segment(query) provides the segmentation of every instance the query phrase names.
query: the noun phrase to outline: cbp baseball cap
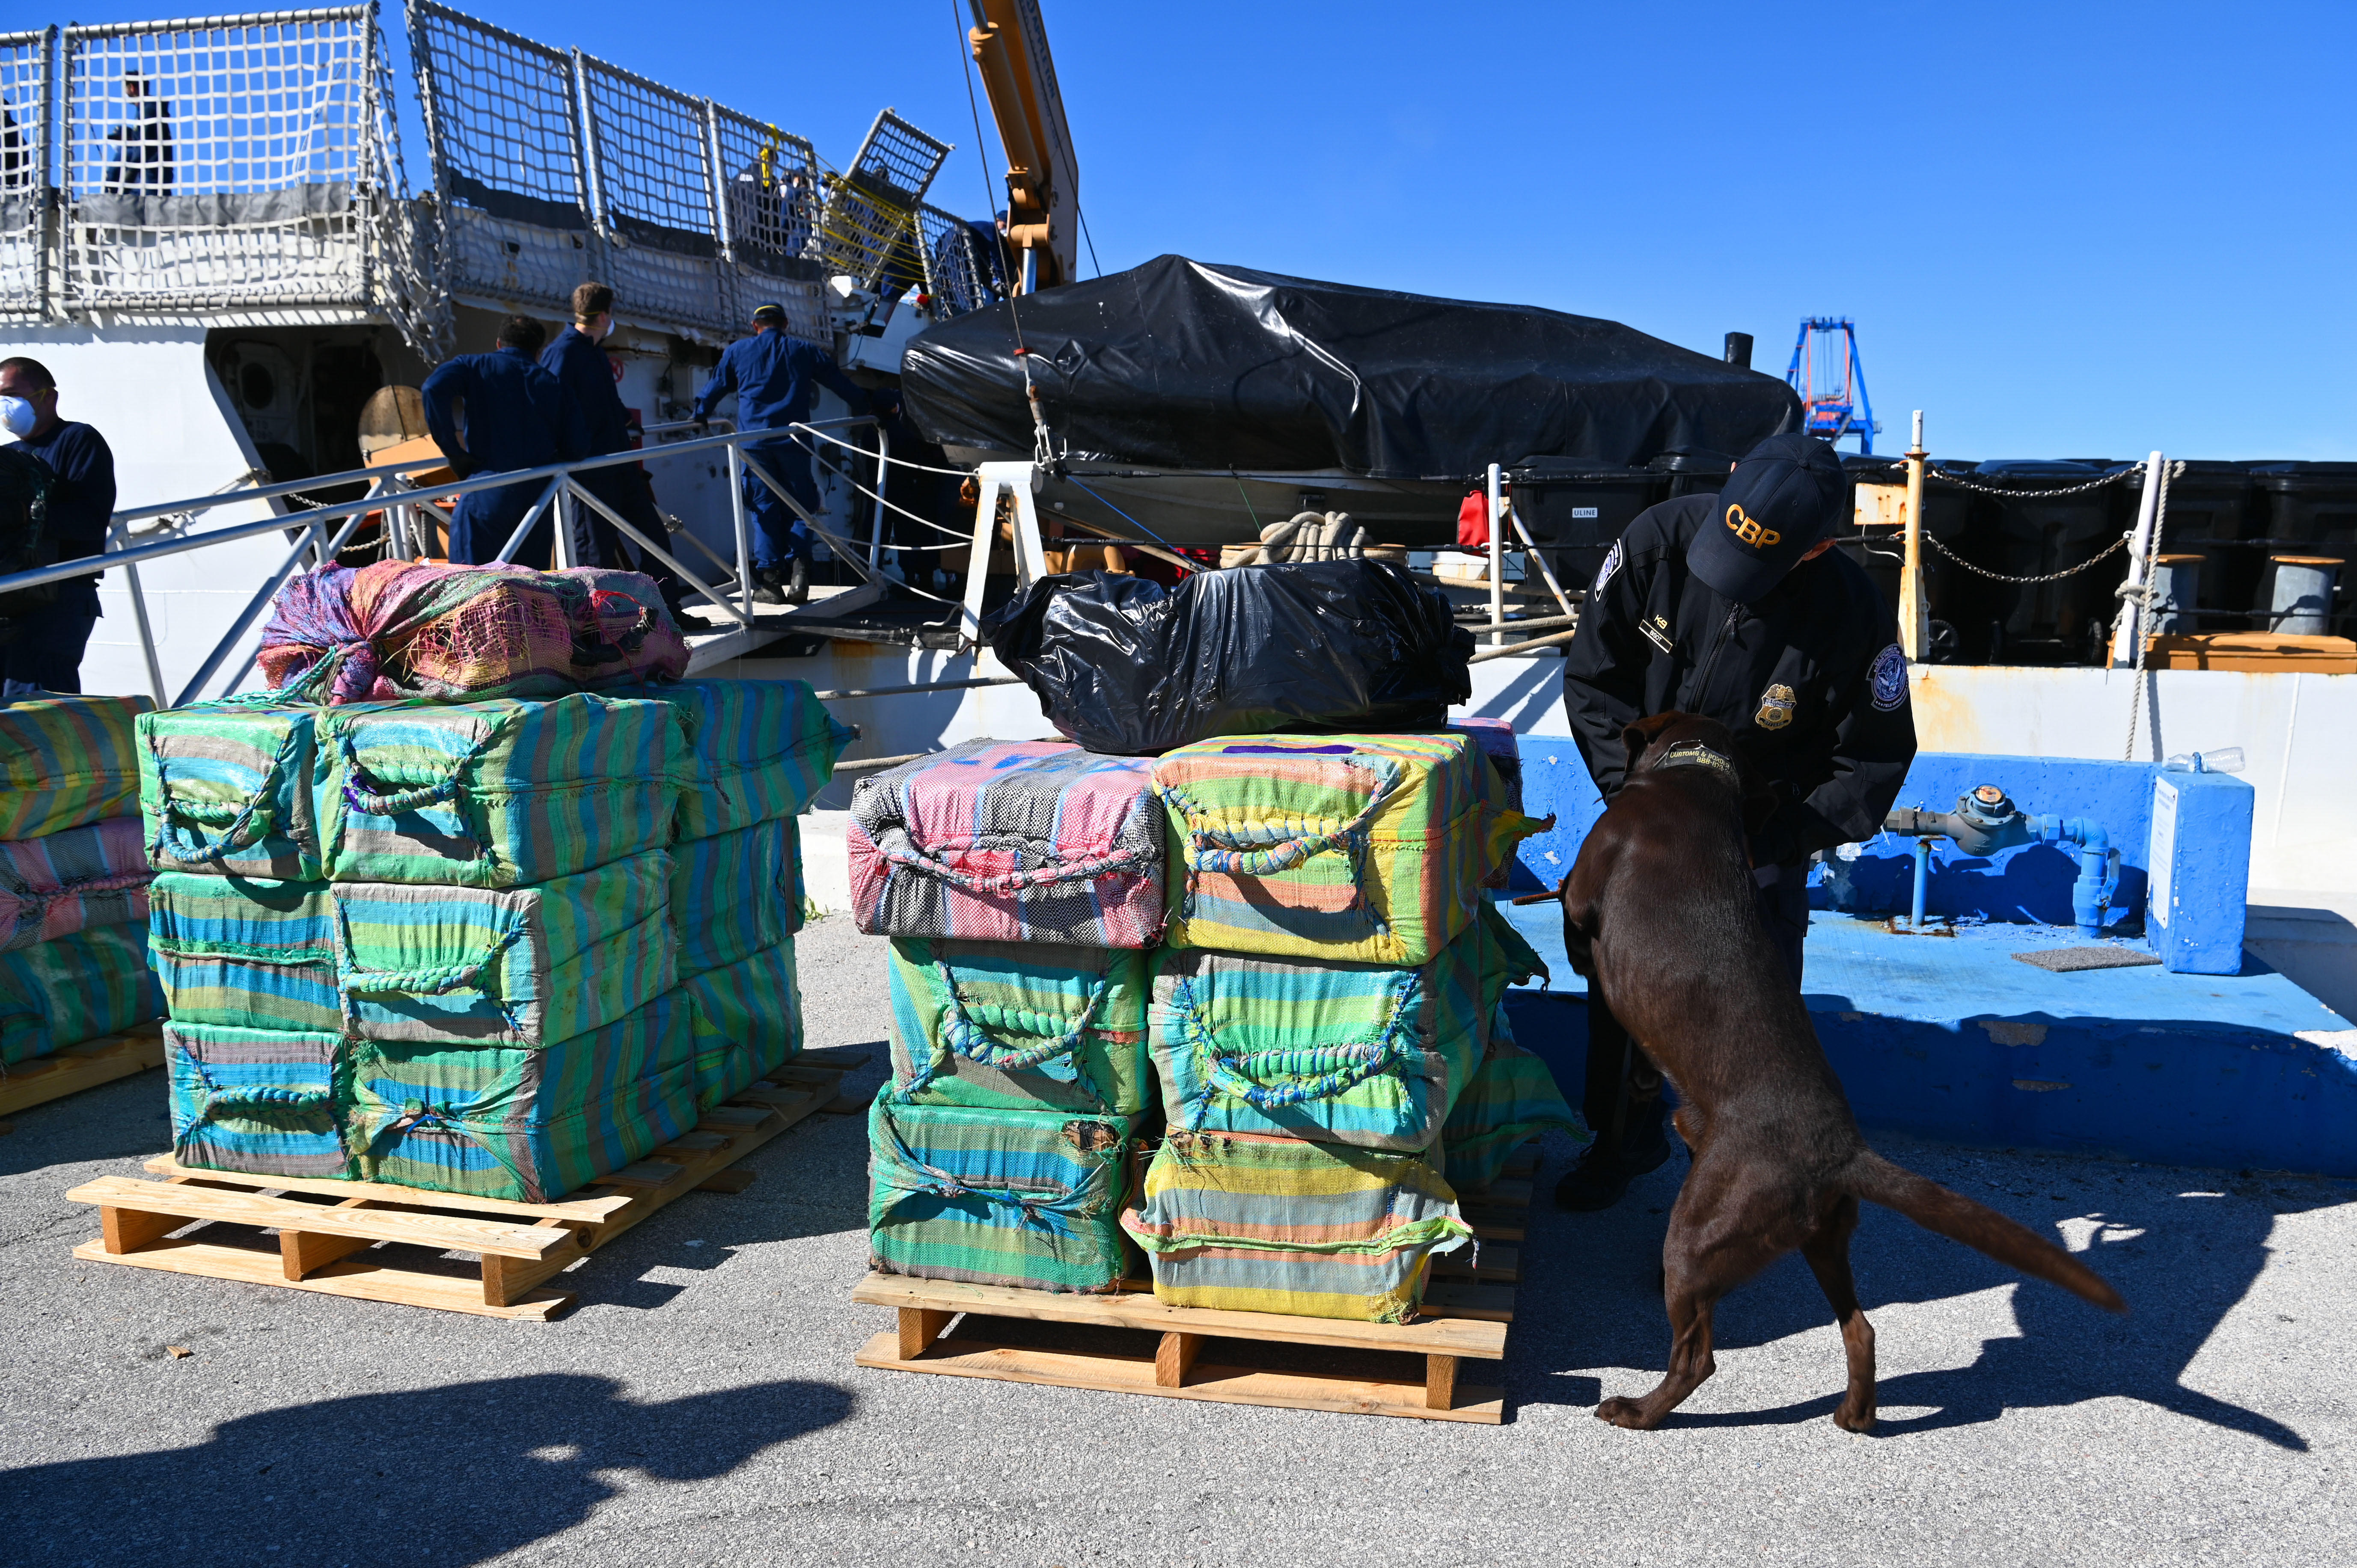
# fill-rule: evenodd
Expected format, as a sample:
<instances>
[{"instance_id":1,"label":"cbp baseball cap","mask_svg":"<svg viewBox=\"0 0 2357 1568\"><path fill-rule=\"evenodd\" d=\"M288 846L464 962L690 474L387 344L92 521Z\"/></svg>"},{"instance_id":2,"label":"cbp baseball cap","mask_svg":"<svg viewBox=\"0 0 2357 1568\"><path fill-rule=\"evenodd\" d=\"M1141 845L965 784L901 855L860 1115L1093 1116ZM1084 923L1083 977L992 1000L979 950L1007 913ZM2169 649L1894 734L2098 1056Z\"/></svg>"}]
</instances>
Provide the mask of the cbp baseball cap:
<instances>
[{"instance_id":1,"label":"cbp baseball cap","mask_svg":"<svg viewBox=\"0 0 2357 1568\"><path fill-rule=\"evenodd\" d=\"M1739 459L1717 499L1716 508L1688 546L1687 563L1694 575L1728 598L1748 604L1766 596L1812 546L1824 537L1837 522L1846 485L1840 462L1828 443L1797 433L1770 436Z\"/></svg>"}]
</instances>

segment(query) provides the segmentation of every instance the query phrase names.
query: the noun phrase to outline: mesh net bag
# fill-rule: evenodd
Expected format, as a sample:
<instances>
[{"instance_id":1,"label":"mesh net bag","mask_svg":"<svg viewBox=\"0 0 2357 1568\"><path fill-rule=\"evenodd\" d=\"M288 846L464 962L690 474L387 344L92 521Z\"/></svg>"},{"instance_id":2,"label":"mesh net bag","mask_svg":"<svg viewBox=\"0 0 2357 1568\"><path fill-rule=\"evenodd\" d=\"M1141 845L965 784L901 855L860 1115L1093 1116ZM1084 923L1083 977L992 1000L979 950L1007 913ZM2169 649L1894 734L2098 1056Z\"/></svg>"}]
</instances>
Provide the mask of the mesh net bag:
<instances>
[{"instance_id":1,"label":"mesh net bag","mask_svg":"<svg viewBox=\"0 0 2357 1568\"><path fill-rule=\"evenodd\" d=\"M290 579L264 628L260 661L266 677L295 699L332 703L417 697L541 697L684 675L686 645L652 581L640 574L587 568L545 573L509 565L463 566L393 561L354 570L333 568Z\"/></svg>"}]
</instances>

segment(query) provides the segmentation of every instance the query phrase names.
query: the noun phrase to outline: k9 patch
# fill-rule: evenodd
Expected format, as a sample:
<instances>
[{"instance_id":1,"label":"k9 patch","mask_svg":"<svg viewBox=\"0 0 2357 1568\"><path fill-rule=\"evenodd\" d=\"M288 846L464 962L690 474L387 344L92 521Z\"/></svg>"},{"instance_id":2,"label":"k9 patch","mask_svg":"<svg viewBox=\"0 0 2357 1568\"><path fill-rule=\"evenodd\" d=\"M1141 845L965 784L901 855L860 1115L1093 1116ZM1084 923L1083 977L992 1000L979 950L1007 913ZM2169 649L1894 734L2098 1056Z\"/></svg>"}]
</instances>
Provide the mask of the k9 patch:
<instances>
[{"instance_id":1,"label":"k9 patch","mask_svg":"<svg viewBox=\"0 0 2357 1568\"><path fill-rule=\"evenodd\" d=\"M1895 643L1885 648L1875 659L1870 674L1870 701L1876 711L1893 712L1909 700L1908 661L1900 646Z\"/></svg>"}]
</instances>

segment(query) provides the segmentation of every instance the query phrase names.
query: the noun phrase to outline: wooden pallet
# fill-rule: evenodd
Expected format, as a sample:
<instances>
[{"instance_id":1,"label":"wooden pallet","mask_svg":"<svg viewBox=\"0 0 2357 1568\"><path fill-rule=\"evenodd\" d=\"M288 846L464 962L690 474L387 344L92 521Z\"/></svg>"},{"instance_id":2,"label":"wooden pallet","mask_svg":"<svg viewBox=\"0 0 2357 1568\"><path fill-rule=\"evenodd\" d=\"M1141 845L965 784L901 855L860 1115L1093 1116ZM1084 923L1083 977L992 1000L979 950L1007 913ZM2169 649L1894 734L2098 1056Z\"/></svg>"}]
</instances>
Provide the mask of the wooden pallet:
<instances>
[{"instance_id":1,"label":"wooden pallet","mask_svg":"<svg viewBox=\"0 0 2357 1568\"><path fill-rule=\"evenodd\" d=\"M104 1176L67 1192L68 1199L99 1207L102 1235L72 1250L78 1259L505 1318L547 1321L569 1307L576 1296L545 1283L692 1190L740 1192L752 1184L753 1172L728 1168L765 1143L839 1101L841 1076L860 1061L802 1058L706 1113L694 1130L557 1203L528 1204L362 1181L252 1175L184 1166L167 1155L145 1162L158 1181ZM472 1273L442 1254L472 1254Z\"/></svg>"},{"instance_id":2,"label":"wooden pallet","mask_svg":"<svg viewBox=\"0 0 2357 1568\"><path fill-rule=\"evenodd\" d=\"M0 1079L0 1117L164 1064L162 1025L159 1021L140 1025L127 1031L14 1065ZM9 1130L5 1122L0 1122L0 1133Z\"/></svg>"},{"instance_id":3,"label":"wooden pallet","mask_svg":"<svg viewBox=\"0 0 2357 1568\"><path fill-rule=\"evenodd\" d=\"M1501 1359L1519 1274L1519 1249L1490 1242L1523 1240L1536 1168L1535 1151L1523 1151L1490 1190L1462 1196L1461 1208L1482 1241L1477 1266L1470 1247L1439 1256L1417 1320L1392 1325L1164 1305L1138 1281L1112 1294L1082 1295L870 1273L853 1292L854 1302L897 1310L897 1329L875 1335L855 1358L857 1366L1204 1401L1495 1424L1503 1420L1502 1389L1458 1384L1460 1361ZM1418 1358L1421 1365L1391 1361L1391 1371L1226 1365L1214 1347L1223 1341ZM1007 1319L1078 1326L1061 1337L1011 1330ZM1133 1336L1141 1329L1158 1336L1149 1354Z\"/></svg>"}]
</instances>

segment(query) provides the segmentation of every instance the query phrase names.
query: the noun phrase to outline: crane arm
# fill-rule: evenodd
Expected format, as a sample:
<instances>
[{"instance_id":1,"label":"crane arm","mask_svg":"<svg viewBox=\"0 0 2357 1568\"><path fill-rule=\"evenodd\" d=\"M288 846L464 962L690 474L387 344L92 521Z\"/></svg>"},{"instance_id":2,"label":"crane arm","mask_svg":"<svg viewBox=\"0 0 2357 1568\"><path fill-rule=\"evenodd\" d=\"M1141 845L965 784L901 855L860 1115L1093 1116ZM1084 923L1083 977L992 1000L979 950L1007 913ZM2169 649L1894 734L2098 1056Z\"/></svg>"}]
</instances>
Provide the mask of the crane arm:
<instances>
[{"instance_id":1,"label":"crane arm","mask_svg":"<svg viewBox=\"0 0 2357 1568\"><path fill-rule=\"evenodd\" d=\"M967 39L982 75L1008 162L1006 177L1008 197L1006 237L1021 260L1018 293L1077 278L1078 182L1077 166L1038 0L969 0L974 22Z\"/></svg>"}]
</instances>

